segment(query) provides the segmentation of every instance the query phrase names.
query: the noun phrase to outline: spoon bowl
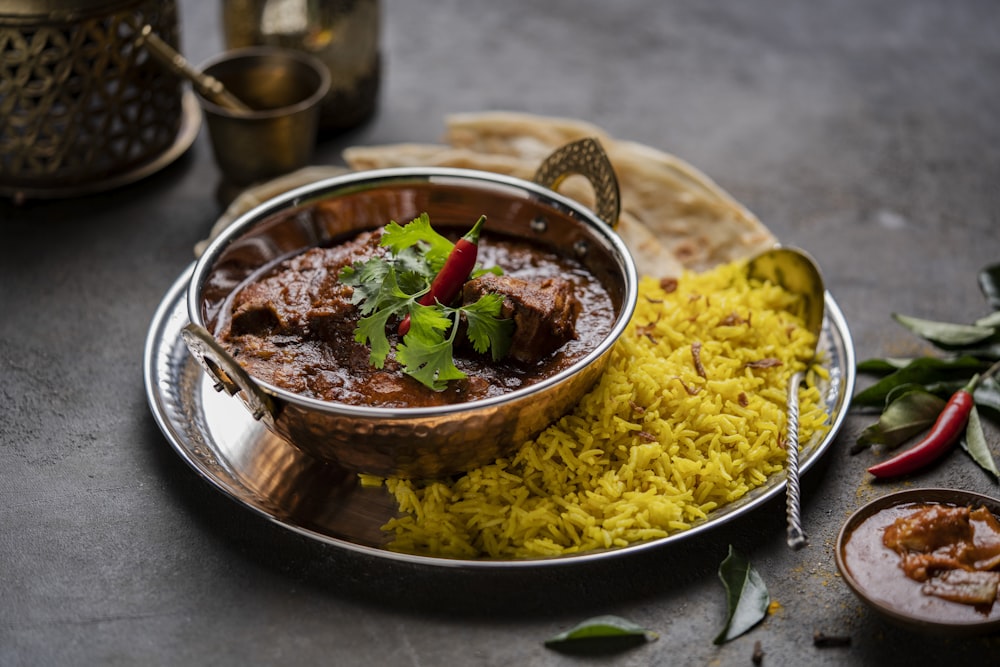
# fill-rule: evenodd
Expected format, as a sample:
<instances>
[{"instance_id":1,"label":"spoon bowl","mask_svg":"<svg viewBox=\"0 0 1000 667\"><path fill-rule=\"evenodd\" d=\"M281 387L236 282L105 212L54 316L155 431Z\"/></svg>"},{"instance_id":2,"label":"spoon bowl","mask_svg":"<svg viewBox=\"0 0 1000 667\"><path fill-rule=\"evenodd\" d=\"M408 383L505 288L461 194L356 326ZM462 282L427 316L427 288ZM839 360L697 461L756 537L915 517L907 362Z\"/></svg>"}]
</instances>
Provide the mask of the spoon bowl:
<instances>
[{"instance_id":1,"label":"spoon bowl","mask_svg":"<svg viewBox=\"0 0 1000 667\"><path fill-rule=\"evenodd\" d=\"M816 263L811 256L799 249L788 247L778 247L759 254L748 263L748 275L752 278L770 281L801 297L806 328L815 335L817 342L823 324L825 301L825 289L823 279ZM792 375L789 384L787 407L787 478L786 509L788 528L787 544L796 551L807 545L808 539L801 525L800 493L798 464L799 444L798 422L799 412L798 389L806 374L800 371Z\"/></svg>"}]
</instances>

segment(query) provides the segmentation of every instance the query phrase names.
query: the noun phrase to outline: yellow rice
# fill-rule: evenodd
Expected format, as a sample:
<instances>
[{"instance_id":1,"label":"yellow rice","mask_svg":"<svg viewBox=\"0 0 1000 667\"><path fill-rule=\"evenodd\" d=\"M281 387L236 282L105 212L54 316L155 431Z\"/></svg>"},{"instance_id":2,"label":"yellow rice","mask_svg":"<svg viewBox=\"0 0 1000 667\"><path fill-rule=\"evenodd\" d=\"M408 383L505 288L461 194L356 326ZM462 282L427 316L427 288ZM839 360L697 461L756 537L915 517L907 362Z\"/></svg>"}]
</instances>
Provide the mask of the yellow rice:
<instances>
[{"instance_id":1,"label":"yellow rice","mask_svg":"<svg viewBox=\"0 0 1000 667\"><path fill-rule=\"evenodd\" d=\"M805 367L812 355L814 337L803 327L798 299L775 285L752 283L745 278L745 263L731 263L701 274L688 273L665 291L656 279L641 279L637 309L627 330L614 347L606 373L574 409L510 456L454 479L439 481L384 480L401 513L382 528L392 534L390 548L404 552L455 558L535 558L622 546L666 536L692 527L718 508L745 495L783 468L786 388L792 373ZM800 393L801 443L826 428L826 414L813 379L815 368Z\"/></svg>"}]
</instances>

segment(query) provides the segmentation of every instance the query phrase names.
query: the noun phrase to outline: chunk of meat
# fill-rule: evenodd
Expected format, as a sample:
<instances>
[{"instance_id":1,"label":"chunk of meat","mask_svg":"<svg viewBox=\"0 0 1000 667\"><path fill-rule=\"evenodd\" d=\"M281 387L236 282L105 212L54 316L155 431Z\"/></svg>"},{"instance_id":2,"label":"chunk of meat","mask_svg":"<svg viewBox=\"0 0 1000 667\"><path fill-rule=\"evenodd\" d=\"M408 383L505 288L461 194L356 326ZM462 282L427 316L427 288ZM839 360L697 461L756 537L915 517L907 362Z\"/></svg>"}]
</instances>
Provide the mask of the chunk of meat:
<instances>
[{"instance_id":1,"label":"chunk of meat","mask_svg":"<svg viewBox=\"0 0 1000 667\"><path fill-rule=\"evenodd\" d=\"M1000 569L1000 521L985 507L980 507L970 512L970 522L974 529L973 548L970 553L975 569L982 570L995 570Z\"/></svg>"},{"instance_id":2,"label":"chunk of meat","mask_svg":"<svg viewBox=\"0 0 1000 667\"><path fill-rule=\"evenodd\" d=\"M575 324L582 308L580 301L575 297L572 283L562 278L548 278L536 283L505 275L484 274L466 283L463 289L463 300L465 304L473 303L486 294L498 294L504 297L500 317L514 320L515 326L509 356L519 362L529 364L542 360L576 336Z\"/></svg>"},{"instance_id":3,"label":"chunk of meat","mask_svg":"<svg viewBox=\"0 0 1000 667\"><path fill-rule=\"evenodd\" d=\"M952 569L930 578L922 588L922 592L955 602L974 605L992 605L997 598L998 588L1000 586L1000 572L986 571L968 571L960 569Z\"/></svg>"},{"instance_id":4,"label":"chunk of meat","mask_svg":"<svg viewBox=\"0 0 1000 667\"><path fill-rule=\"evenodd\" d=\"M1000 572L995 571L1000 565L1000 523L986 507L974 509L942 505L928 505L899 518L885 529L883 536L884 545L896 551L902 558L900 566L909 578L926 583L923 590L928 594L967 604L983 604L995 600L1000 579Z\"/></svg>"},{"instance_id":5,"label":"chunk of meat","mask_svg":"<svg viewBox=\"0 0 1000 667\"><path fill-rule=\"evenodd\" d=\"M886 528L884 539L886 546L902 552L921 552L925 553L960 542L969 541L972 536L972 528L969 517L971 511L966 507L956 507L941 505L931 505L900 518Z\"/></svg>"},{"instance_id":6,"label":"chunk of meat","mask_svg":"<svg viewBox=\"0 0 1000 667\"><path fill-rule=\"evenodd\" d=\"M232 336L259 335L293 335L304 336L311 333L323 337L348 337L356 326L357 310L351 303L353 288L339 282L339 272L346 266L385 252L379 245L381 232L365 232L351 241L332 248L315 248L282 263L269 275L244 287L234 299L230 328Z\"/></svg>"}]
</instances>

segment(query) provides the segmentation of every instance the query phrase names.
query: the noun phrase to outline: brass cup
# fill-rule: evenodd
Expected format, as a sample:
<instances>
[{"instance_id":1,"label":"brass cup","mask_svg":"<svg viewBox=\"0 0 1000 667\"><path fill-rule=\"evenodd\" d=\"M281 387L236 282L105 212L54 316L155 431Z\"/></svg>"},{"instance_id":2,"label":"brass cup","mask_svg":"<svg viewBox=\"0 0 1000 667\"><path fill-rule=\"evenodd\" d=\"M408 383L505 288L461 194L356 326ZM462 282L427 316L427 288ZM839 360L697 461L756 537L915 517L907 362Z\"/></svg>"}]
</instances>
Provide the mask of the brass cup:
<instances>
[{"instance_id":1,"label":"brass cup","mask_svg":"<svg viewBox=\"0 0 1000 667\"><path fill-rule=\"evenodd\" d=\"M228 185L243 187L293 171L308 164L312 157L316 141L320 104L330 88L330 76L325 66L316 58L300 52L272 47L254 47L225 52L201 65L201 71L219 80L229 92L253 109L249 114L224 108L199 95L199 101L204 112L215 159Z\"/></svg>"}]
</instances>

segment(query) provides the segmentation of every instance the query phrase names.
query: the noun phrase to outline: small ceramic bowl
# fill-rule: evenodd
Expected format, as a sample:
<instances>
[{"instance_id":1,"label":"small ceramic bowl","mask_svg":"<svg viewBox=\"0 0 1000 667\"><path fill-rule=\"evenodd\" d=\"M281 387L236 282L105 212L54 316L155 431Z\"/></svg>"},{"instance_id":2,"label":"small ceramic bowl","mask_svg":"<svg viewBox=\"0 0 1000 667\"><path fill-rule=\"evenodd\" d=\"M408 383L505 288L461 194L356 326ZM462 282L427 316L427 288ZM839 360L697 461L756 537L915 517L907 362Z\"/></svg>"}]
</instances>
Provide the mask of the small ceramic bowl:
<instances>
[{"instance_id":1,"label":"small ceramic bowl","mask_svg":"<svg viewBox=\"0 0 1000 667\"><path fill-rule=\"evenodd\" d=\"M976 508L983 506L1000 518L1000 500L980 494L955 489L923 488L890 493L862 506L847 519L838 536L835 553L836 563L842 577L852 591L871 608L892 622L912 630L957 636L1000 632L1000 602L996 602L989 611L982 611L973 606L949 601L922 593L922 584L907 578L899 566L900 556L882 544L884 528L920 505L938 504Z\"/></svg>"}]
</instances>

